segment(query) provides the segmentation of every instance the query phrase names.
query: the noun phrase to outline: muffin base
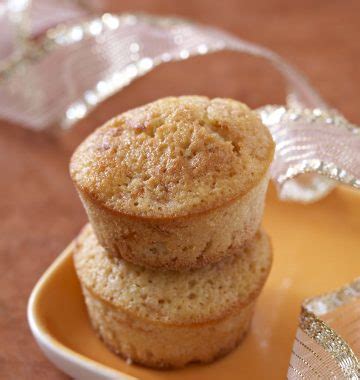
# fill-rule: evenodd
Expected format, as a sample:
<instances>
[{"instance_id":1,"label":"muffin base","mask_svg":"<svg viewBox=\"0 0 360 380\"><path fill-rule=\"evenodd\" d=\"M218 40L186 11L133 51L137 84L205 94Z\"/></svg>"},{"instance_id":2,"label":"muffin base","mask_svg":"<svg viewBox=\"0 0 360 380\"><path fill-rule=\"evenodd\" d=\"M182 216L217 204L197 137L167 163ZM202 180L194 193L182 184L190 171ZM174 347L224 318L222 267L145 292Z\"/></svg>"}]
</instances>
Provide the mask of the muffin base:
<instances>
[{"instance_id":1,"label":"muffin base","mask_svg":"<svg viewBox=\"0 0 360 380\"><path fill-rule=\"evenodd\" d=\"M209 267L188 272L161 272L140 267L109 255L98 243L94 234L88 224L79 236L78 243L74 248L74 263L82 288L91 322L94 328L105 343L115 352L129 360L152 367L161 368L181 367L193 362L207 363L229 352L239 343L249 327L255 302L268 276L272 260L272 251L270 242L266 234L260 231L249 245L240 250L237 254Z\"/></svg>"},{"instance_id":2,"label":"muffin base","mask_svg":"<svg viewBox=\"0 0 360 380\"><path fill-rule=\"evenodd\" d=\"M99 242L110 254L120 257L135 264L165 270L182 270L198 268L220 261L253 237L259 228L263 213L265 196L269 179L268 173L253 189L246 194L222 206L202 213L179 217L165 218L144 218L119 213L103 206L86 193L79 189L79 194Z\"/></svg>"},{"instance_id":3,"label":"muffin base","mask_svg":"<svg viewBox=\"0 0 360 380\"><path fill-rule=\"evenodd\" d=\"M187 325L168 325L134 318L93 294L90 290L83 286L83 291L91 322L100 337L110 349L130 362L135 362L152 368L179 368L191 363L209 363L225 355L234 349L241 342L249 328L256 299L252 300L249 304L239 309L219 320L199 324Z\"/></svg>"}]
</instances>

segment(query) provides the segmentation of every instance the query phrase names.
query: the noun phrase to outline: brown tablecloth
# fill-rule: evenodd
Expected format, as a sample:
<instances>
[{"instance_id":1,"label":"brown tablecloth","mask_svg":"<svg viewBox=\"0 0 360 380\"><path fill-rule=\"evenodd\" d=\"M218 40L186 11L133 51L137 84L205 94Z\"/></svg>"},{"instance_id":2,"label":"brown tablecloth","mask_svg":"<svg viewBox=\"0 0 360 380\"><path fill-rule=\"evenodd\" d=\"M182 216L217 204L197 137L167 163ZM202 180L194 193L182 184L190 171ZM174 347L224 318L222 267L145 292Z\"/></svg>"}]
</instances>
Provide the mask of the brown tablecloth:
<instances>
[{"instance_id":1,"label":"brown tablecloth","mask_svg":"<svg viewBox=\"0 0 360 380\"><path fill-rule=\"evenodd\" d=\"M1 121L0 138L0 274L0 379L61 379L66 377L50 364L38 349L30 333L26 319L26 305L30 292L38 278L53 260L76 234L87 219L68 176L68 162L72 151L87 133L110 117L126 109L166 95L195 94L232 97L254 106L282 102L283 90L277 72L255 59L233 53L225 53L207 57L194 58L190 61L162 66L148 76L137 81L131 86L102 105L72 131L59 136L35 133ZM273 0L240 1L236 0L215 1L197 0L188 1L128 0L108 4L111 11L142 11L160 14L174 14L221 27L242 37L267 46L273 49L303 71L328 102L341 111L353 122L360 124L360 72L359 68L360 56L359 40L360 36L360 2L356 0L301 1Z\"/></svg>"}]
</instances>

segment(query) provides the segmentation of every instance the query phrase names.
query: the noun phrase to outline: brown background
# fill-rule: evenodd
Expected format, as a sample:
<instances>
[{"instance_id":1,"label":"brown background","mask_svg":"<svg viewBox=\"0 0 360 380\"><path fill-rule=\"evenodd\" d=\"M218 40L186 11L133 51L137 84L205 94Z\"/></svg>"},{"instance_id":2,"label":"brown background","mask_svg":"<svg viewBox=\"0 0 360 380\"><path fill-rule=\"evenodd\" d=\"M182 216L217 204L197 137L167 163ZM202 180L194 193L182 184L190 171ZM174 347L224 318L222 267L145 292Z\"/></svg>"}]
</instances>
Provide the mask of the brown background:
<instances>
[{"instance_id":1,"label":"brown background","mask_svg":"<svg viewBox=\"0 0 360 380\"><path fill-rule=\"evenodd\" d=\"M38 349L29 331L26 320L26 305L29 294L37 279L58 254L76 234L85 221L85 215L69 179L67 165L72 150L88 132L111 116L128 108L154 99L161 96L193 93L214 96L227 96L242 100L252 106L282 101L283 91L279 78L273 70L252 58L226 53L163 66L106 102L84 121L73 131L56 137L45 134L37 134L1 121L0 138L0 346L0 379L62 379L66 378L48 362ZM352 0L282 1L278 0L226 1L132 1L111 2L108 9L115 11L142 11L160 14L174 14L221 27L241 37L270 47L303 71L328 102L341 111L353 122L360 124L360 71L359 67L360 53L360 1Z\"/></svg>"}]
</instances>

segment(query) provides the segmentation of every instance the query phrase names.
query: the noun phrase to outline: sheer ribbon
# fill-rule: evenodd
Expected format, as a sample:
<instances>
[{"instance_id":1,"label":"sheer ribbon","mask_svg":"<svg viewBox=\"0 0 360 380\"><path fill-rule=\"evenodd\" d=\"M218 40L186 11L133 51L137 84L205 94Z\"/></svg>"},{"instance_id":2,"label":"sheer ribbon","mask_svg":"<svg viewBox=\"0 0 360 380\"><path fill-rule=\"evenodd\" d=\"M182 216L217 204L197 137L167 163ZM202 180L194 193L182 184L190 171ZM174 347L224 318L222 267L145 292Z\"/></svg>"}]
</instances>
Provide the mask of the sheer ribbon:
<instances>
[{"instance_id":1,"label":"sheer ribbon","mask_svg":"<svg viewBox=\"0 0 360 380\"><path fill-rule=\"evenodd\" d=\"M4 8L0 14L0 116L38 131L57 125L64 129L70 128L104 100L128 85L135 79L150 72L157 66L167 62L185 60L191 57L224 50L231 50L263 58L275 67L285 79L287 86L287 103L283 105L269 105L256 110L264 123L270 130L276 143L276 153L271 173L281 199L305 202L315 201L326 194L339 182L356 188L360 188L360 139L359 128L351 124L339 113L330 109L302 75L277 54L270 50L214 28L179 19L130 14L108 14L94 15L91 10L77 3L38 0L31 3L27 1L9 1L0 5ZM347 329L360 328L360 323L355 317L360 289L359 280L337 292L306 301L303 307L288 374L290 379L321 378L359 378L359 362L355 348L345 341ZM336 317L336 310L348 309L347 318Z\"/></svg>"}]
</instances>

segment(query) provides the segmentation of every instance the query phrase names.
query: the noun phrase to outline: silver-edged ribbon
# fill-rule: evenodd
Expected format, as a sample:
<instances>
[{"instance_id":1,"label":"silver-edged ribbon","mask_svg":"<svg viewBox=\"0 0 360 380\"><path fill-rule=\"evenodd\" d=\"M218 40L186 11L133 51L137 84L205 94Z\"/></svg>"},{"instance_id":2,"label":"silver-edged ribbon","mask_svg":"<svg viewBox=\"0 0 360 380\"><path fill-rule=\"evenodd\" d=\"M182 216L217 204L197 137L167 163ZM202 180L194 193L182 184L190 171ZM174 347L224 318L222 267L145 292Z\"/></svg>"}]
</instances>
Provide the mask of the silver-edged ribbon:
<instances>
[{"instance_id":1,"label":"silver-edged ribbon","mask_svg":"<svg viewBox=\"0 0 360 380\"><path fill-rule=\"evenodd\" d=\"M341 114L329 108L303 76L278 55L270 50L214 28L179 19L130 14L111 14L93 15L78 2L35 0L12 0L0 3L3 8L0 14L0 116L29 128L40 131L56 124L65 130L71 127L105 99L127 86L135 79L146 74L162 63L185 60L191 57L226 50L241 52L263 58L272 64L286 80L288 93L286 105L269 105L256 110L270 130L276 143L276 152L272 170L272 178L275 182L281 199L310 202L321 198L333 188L337 181L355 188L360 188L360 136L358 127L349 123ZM333 293L306 301L303 306L288 373L288 379L334 378L339 379L360 379L360 374L357 342L351 340L351 332L360 328L359 309L360 279Z\"/></svg>"},{"instance_id":2,"label":"silver-edged ribbon","mask_svg":"<svg viewBox=\"0 0 360 380\"><path fill-rule=\"evenodd\" d=\"M42 130L56 124L67 130L105 99L127 86L135 79L149 72L162 63L184 60L194 56L225 50L230 50L245 53L263 58L271 63L285 78L288 88L287 106L265 106L257 110L264 123L269 127L276 143L276 152L271 175L277 186L281 199L309 202L319 199L330 191L336 181L356 188L360 188L360 143L359 128L351 124L337 112L329 109L325 103L304 77L277 54L268 49L241 39L217 29L178 19L142 15L126 14L118 15L105 13L100 16L89 16L85 10L71 2L61 3L36 0L28 8L17 10L21 16L14 17L14 11L8 11L18 23L18 34L22 48L2 60L0 75L0 116L36 130ZM23 37L27 29L23 26L29 15L33 14L35 31L28 30L28 35L37 35L45 28L44 35L36 39ZM61 20L62 24L46 30L48 25L55 23L54 14ZM63 23L67 18L73 21Z\"/></svg>"}]
</instances>

